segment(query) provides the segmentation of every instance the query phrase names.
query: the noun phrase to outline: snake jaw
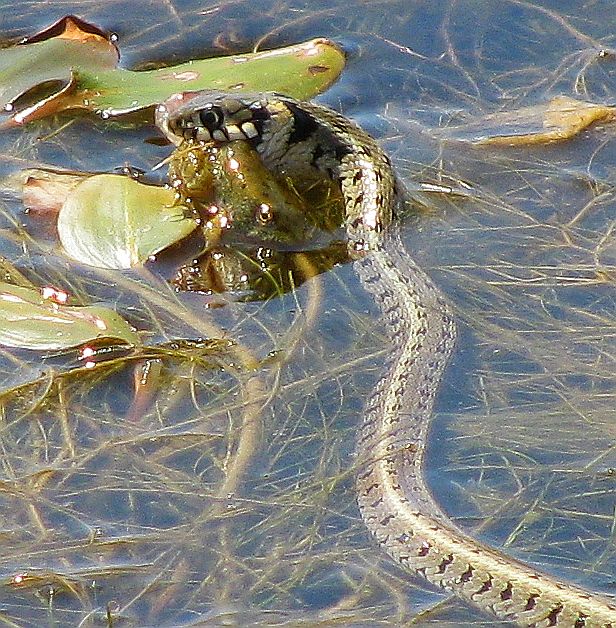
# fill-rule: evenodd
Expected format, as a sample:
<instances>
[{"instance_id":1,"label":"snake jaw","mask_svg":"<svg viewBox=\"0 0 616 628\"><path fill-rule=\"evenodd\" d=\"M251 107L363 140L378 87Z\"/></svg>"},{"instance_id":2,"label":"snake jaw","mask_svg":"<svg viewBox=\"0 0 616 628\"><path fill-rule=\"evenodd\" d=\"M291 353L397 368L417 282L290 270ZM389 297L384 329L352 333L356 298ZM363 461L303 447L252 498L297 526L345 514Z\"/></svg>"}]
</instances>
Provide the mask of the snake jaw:
<instances>
[{"instance_id":1,"label":"snake jaw","mask_svg":"<svg viewBox=\"0 0 616 628\"><path fill-rule=\"evenodd\" d=\"M183 92L174 94L162 103L158 104L155 110L155 122L157 126L171 143L178 146L186 139L185 135L179 133L175 121L178 117L178 113L183 111L187 106L187 104L197 96L200 92Z\"/></svg>"}]
</instances>

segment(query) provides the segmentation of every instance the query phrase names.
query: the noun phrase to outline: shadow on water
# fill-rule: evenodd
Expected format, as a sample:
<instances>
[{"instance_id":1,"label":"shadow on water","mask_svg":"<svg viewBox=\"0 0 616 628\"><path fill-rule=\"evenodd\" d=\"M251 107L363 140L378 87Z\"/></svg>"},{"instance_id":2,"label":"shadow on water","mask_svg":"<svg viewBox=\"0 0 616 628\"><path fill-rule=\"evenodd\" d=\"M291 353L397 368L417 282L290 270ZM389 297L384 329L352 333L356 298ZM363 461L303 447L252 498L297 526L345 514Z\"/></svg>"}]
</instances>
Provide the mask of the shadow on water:
<instances>
[{"instance_id":1,"label":"shadow on water","mask_svg":"<svg viewBox=\"0 0 616 628\"><path fill-rule=\"evenodd\" d=\"M276 299L207 309L202 294L177 295L151 268L126 274L74 266L59 255L52 231L7 199L1 204L1 252L34 281L60 285L85 302L105 301L158 342L179 338L224 337L236 342L232 354L177 346L172 359L122 360L77 377L54 377L54 361L27 354L1 354L2 412L0 419L0 620L7 625L322 625L326 626L401 625L432 606L416 623L441 626L492 625L455 601L446 601L396 567L373 543L360 520L354 498L354 439L363 404L379 374L389 336L349 266L341 266ZM467 196L436 199L431 210L408 220L403 231L407 249L441 287L455 307L461 338L441 394L430 446L429 477L438 499L461 525L505 551L589 588L613 592L616 568L613 538L615 493L614 362L614 127L598 125L568 143L522 148L480 148L443 138L442 128L474 122L486 114L538 103L560 93L601 102L613 102L615 66L609 29L616 16L612 3L598 2L581 9L576 2L420 2L324 3L306 10L302 2L229 2L132 3L130 16L122 3L63 3L40 10L39 2L2 3L3 31L10 37L25 36L70 11L119 34L124 63L132 66L290 43L316 36L334 37L349 49L349 65L342 79L321 100L353 117L380 138L404 181L463 182ZM56 120L2 135L2 175L31 165L107 171L125 163L148 170L169 151L143 141L156 133L82 118L61 128ZM156 382L135 396L135 380ZM37 380L17 395L12 387Z\"/></svg>"}]
</instances>

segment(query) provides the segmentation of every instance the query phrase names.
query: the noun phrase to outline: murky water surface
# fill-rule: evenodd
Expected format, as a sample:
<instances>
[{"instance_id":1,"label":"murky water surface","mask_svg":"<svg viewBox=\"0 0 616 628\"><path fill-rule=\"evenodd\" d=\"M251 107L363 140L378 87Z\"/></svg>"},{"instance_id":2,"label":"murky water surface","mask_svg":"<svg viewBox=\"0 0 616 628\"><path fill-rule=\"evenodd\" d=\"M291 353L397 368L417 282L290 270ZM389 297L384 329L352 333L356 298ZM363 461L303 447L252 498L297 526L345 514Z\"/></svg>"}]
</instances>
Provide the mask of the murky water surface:
<instances>
[{"instance_id":1,"label":"murky water surface","mask_svg":"<svg viewBox=\"0 0 616 628\"><path fill-rule=\"evenodd\" d=\"M461 339L441 393L430 443L429 478L438 499L461 526L508 553L589 588L615 592L616 554L613 539L616 479L615 377L614 125L598 125L569 142L540 147L481 148L447 138L446 128L478 121L487 114L542 103L559 94L600 102L615 101L616 54L611 50L616 12L613 2L357 1L103 2L4 2L0 4L0 31L10 39L28 35L70 12L117 33L124 66L135 68L217 54L283 45L318 36L332 37L346 48L350 61L341 81L318 99L352 117L379 138L409 189L423 181L446 183L466 194L435 199L431 210L406 220L403 235L408 251L436 281L455 307ZM85 301L111 304L154 342L216 335L237 341L236 354L146 364L158 370L151 396L134 397L134 381L144 363L97 370L86 378L51 379L58 360L24 352L0 356L0 380L6 389L37 380L26 392L4 394L0 427L0 620L22 626L337 625L400 625L442 601L418 625L495 625L410 578L376 548L360 520L354 498L354 440L363 404L380 372L389 334L349 266L340 266L279 298L206 310L202 295L174 295L153 267L137 272L103 272L69 263L61 254L52 229L8 197L1 202L0 251L33 280L62 286ZM0 136L2 176L32 165L110 171L127 163L148 170L170 150L147 142L157 131L87 119L50 121ZM249 379L238 364L266 360Z\"/></svg>"}]
</instances>

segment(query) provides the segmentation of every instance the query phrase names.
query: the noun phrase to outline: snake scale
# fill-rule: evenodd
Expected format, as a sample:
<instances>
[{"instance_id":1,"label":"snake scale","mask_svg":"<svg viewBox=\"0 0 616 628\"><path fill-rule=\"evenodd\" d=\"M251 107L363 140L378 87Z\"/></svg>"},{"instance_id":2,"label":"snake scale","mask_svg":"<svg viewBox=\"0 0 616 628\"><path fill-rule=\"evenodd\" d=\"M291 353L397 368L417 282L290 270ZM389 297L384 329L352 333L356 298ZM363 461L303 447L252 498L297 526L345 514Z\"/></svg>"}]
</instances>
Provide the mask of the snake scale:
<instances>
[{"instance_id":1,"label":"snake scale","mask_svg":"<svg viewBox=\"0 0 616 628\"><path fill-rule=\"evenodd\" d=\"M394 346L385 371L367 405L357 447L359 469L357 482L358 500L363 519L381 547L402 566L496 617L527 626L616 627L616 604L610 600L559 581L482 544L460 531L439 508L423 479L422 466L433 401L454 344L455 329L451 311L434 284L405 252L394 219L399 190L389 159L370 136L345 117L325 107L272 93L248 94L207 91L176 95L157 108L157 124L173 143L248 141L258 151L265 166L280 175L315 169L339 183L344 198L349 251L364 288L374 297L382 313L381 321Z\"/></svg>"}]
</instances>

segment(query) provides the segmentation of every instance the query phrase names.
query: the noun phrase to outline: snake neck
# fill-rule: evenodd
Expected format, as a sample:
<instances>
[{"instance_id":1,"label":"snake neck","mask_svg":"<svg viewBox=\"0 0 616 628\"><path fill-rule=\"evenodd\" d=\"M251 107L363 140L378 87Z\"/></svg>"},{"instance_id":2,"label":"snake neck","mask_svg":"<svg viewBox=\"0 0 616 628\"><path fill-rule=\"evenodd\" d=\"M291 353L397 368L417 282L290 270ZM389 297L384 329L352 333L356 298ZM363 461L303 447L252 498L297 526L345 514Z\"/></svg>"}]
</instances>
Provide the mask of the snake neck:
<instances>
[{"instance_id":1,"label":"snake neck","mask_svg":"<svg viewBox=\"0 0 616 628\"><path fill-rule=\"evenodd\" d=\"M345 212L345 225L350 255L355 259L382 248L382 232L392 221L395 205L399 197L398 186L390 161L374 140L355 124L331 109L307 102L300 102L277 94L272 101L267 101L265 108L269 116L266 124L261 124L261 133L251 140L267 167L283 176L315 171L339 183L344 200Z\"/></svg>"},{"instance_id":2,"label":"snake neck","mask_svg":"<svg viewBox=\"0 0 616 628\"><path fill-rule=\"evenodd\" d=\"M371 294L383 314L379 322L393 346L386 364L385 375L377 384L367 404L357 449L358 462L371 469L373 461L386 468L391 479L383 485L400 491L405 508L417 508L440 520L447 520L424 481L423 465L425 448L435 397L455 342L455 325L449 308L436 287L423 271L405 254L397 226L392 226L376 248L367 255L355 261L354 265L364 287Z\"/></svg>"}]
</instances>

